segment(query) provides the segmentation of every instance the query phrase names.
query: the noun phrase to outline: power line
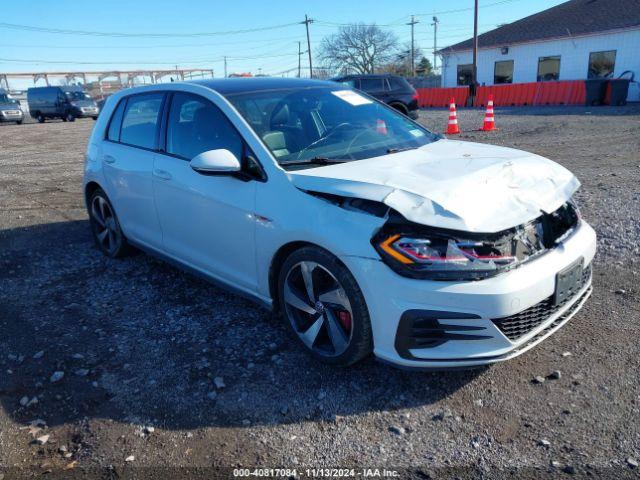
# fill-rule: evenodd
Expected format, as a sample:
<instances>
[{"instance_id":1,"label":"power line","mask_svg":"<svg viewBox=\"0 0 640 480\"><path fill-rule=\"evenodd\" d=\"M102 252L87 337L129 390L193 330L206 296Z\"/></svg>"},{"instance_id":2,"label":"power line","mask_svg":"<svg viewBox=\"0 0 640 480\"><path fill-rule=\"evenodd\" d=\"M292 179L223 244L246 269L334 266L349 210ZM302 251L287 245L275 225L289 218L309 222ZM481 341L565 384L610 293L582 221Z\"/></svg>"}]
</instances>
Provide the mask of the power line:
<instances>
[{"instance_id":1,"label":"power line","mask_svg":"<svg viewBox=\"0 0 640 480\"><path fill-rule=\"evenodd\" d=\"M359 26L370 27L398 27L402 26L406 23L403 21L400 23L392 23L384 24L372 23L368 24L355 22L351 23L343 23L327 21L320 20L316 20L317 24L322 26L337 27L351 26L355 24Z\"/></svg>"},{"instance_id":2,"label":"power line","mask_svg":"<svg viewBox=\"0 0 640 480\"><path fill-rule=\"evenodd\" d=\"M178 33L168 33L164 32L148 33L134 33L93 31L52 28L3 22L0 22L0 28L55 34L105 37L128 38L161 38L182 37L187 38L252 33L289 27L299 24L296 22L245 29L210 32ZM467 8L455 9L429 13L415 14L416 17L434 15L442 15L474 10L472 6ZM404 17L403 18L387 24L378 24L374 23L364 26L393 27L397 27L402 25ZM352 24L317 20L312 20L320 25L337 27L350 25ZM480 8L486 8L522 0L500 0L500 1L481 6Z\"/></svg>"},{"instance_id":3,"label":"power line","mask_svg":"<svg viewBox=\"0 0 640 480\"><path fill-rule=\"evenodd\" d=\"M93 46L87 45L53 45L47 44L45 48L58 49L121 49L125 50L148 49L156 49L160 48L164 49L173 48L214 47L218 46L241 45L257 43L265 44L265 39L264 38L253 40L226 42L206 43L182 44L164 44L142 45L97 45ZM15 48L33 48L42 49L44 44L0 44L0 47ZM266 41L270 42L289 41L298 39L299 35L285 37L271 38Z\"/></svg>"},{"instance_id":4,"label":"power line","mask_svg":"<svg viewBox=\"0 0 640 480\"><path fill-rule=\"evenodd\" d=\"M437 12L417 14L414 16L444 15L454 13L458 13L468 11L473 11L475 7L466 7L468 8L463 8ZM522 0L503 0L489 4L480 6L479 8L486 8L513 2Z\"/></svg>"},{"instance_id":5,"label":"power line","mask_svg":"<svg viewBox=\"0 0 640 480\"><path fill-rule=\"evenodd\" d=\"M247 29L212 32L178 33L135 33L113 32L87 31L82 30L60 29L0 22L0 28L39 32L44 33L71 35L108 37L137 38L154 38L177 37L195 37L227 35L250 33L265 31L284 28L298 24L298 22Z\"/></svg>"},{"instance_id":6,"label":"power line","mask_svg":"<svg viewBox=\"0 0 640 480\"><path fill-rule=\"evenodd\" d=\"M168 62L164 61L147 60L143 61L84 61L62 60L29 59L13 58L0 58L0 62L5 63L26 63L59 64L82 65L106 65L121 64L132 65L143 64L147 65L154 64L175 65L175 61ZM180 59L180 64L188 63L192 64L197 63L210 63L225 60L251 60L269 58L276 58L296 56L296 53L284 53L286 54L268 55L242 56L228 56L206 59L200 59L186 60Z\"/></svg>"},{"instance_id":7,"label":"power line","mask_svg":"<svg viewBox=\"0 0 640 480\"><path fill-rule=\"evenodd\" d=\"M473 11L475 7L468 7L466 8L454 9L450 10L436 11L429 13L414 14L413 17L418 17L439 15L443 15L468 11ZM384 27L396 27L404 25L407 16L403 16L400 20L384 24L374 23L364 24L366 23L361 24L362 26L366 26L373 27L371 26ZM334 22L323 20L315 20L318 25L340 27L353 25L353 23L346 23ZM500 1L485 5L480 6L480 8L486 8L522 0L500 0Z\"/></svg>"}]
</instances>

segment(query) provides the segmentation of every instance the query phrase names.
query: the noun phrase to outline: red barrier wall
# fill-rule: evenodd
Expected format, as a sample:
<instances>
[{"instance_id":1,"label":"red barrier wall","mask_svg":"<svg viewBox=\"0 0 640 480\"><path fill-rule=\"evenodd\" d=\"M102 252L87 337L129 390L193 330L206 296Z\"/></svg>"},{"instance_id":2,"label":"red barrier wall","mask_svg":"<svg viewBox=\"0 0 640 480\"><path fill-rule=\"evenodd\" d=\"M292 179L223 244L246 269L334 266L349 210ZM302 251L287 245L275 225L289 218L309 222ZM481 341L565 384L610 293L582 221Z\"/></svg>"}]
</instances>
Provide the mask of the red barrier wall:
<instances>
[{"instance_id":1,"label":"red barrier wall","mask_svg":"<svg viewBox=\"0 0 640 480\"><path fill-rule=\"evenodd\" d=\"M493 94L495 106L557 105L579 105L585 103L586 92L584 79L574 81L564 81L538 82L484 86L478 87L473 106L480 107L486 106L489 94ZM455 97L456 105L460 107L465 106L469 93L468 87L441 88L418 88L419 102L420 107L448 107L451 97Z\"/></svg>"},{"instance_id":2,"label":"red barrier wall","mask_svg":"<svg viewBox=\"0 0 640 480\"><path fill-rule=\"evenodd\" d=\"M495 106L551 105L577 105L585 103L586 90L584 80L562 81L508 84L478 87L477 93L473 106L480 107L486 106L489 94L493 94Z\"/></svg>"},{"instance_id":3,"label":"red barrier wall","mask_svg":"<svg viewBox=\"0 0 640 480\"><path fill-rule=\"evenodd\" d=\"M449 107L450 98L454 98L457 106L465 106L469 93L469 89L466 85L462 87L442 88L418 88L417 90L419 98L418 99L420 107Z\"/></svg>"}]
</instances>

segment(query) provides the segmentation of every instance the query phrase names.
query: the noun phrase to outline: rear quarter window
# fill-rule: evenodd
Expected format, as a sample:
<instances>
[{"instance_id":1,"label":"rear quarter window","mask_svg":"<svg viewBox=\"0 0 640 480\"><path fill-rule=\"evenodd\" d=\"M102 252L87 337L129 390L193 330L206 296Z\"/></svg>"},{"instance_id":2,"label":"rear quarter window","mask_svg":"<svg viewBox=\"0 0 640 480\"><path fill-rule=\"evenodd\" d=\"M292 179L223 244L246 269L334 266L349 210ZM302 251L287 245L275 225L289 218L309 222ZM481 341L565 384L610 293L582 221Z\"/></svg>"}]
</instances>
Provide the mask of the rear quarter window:
<instances>
[{"instance_id":1,"label":"rear quarter window","mask_svg":"<svg viewBox=\"0 0 640 480\"><path fill-rule=\"evenodd\" d=\"M111 141L118 142L120 141L120 128L122 123L122 119L124 111L126 104L126 99L122 99L119 103L112 116L110 120L108 129L107 134L107 139Z\"/></svg>"},{"instance_id":2,"label":"rear quarter window","mask_svg":"<svg viewBox=\"0 0 640 480\"><path fill-rule=\"evenodd\" d=\"M392 91L401 90L409 90L409 86L406 82L401 79L393 77L388 78L390 84L390 88Z\"/></svg>"}]
</instances>

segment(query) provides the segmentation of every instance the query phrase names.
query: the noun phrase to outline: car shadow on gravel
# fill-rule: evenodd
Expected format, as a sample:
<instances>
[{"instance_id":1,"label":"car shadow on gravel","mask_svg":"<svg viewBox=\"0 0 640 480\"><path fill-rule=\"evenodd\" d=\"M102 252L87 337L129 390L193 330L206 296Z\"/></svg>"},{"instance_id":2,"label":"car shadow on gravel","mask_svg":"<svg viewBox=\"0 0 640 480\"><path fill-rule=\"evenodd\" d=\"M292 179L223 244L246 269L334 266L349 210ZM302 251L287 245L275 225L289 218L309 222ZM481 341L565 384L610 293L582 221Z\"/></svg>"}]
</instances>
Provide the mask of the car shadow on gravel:
<instances>
[{"instance_id":1,"label":"car shadow on gravel","mask_svg":"<svg viewBox=\"0 0 640 480\"><path fill-rule=\"evenodd\" d=\"M281 322L274 315L238 296L229 293L142 253L118 261L102 256L92 242L87 221L69 221L0 231L0 403L7 414L23 424L40 418L53 427L92 418L178 429L282 424L318 420L336 421L344 417L422 406L432 406L434 415L445 415L437 403L476 378L483 370L430 373L404 372L369 359L348 369L328 367L313 360L293 341Z\"/></svg>"}]
</instances>

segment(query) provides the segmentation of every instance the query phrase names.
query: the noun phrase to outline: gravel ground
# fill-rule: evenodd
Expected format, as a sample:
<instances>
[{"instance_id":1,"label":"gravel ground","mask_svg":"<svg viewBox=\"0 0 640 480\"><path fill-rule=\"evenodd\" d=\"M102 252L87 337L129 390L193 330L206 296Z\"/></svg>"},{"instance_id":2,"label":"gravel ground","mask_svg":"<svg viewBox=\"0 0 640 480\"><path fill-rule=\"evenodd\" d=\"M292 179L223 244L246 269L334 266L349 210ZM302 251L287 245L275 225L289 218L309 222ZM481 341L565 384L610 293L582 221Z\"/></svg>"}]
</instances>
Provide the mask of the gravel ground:
<instances>
[{"instance_id":1,"label":"gravel ground","mask_svg":"<svg viewBox=\"0 0 640 480\"><path fill-rule=\"evenodd\" d=\"M640 456L640 349L638 345L640 222L640 105L617 108L564 107L496 109L498 133L471 132L482 124L481 110L459 110L462 139L505 145L536 152L564 164L584 183L578 195L584 217L596 228L599 237L594 276L594 294L582 311L560 331L521 357L483 370L411 374L369 360L347 370L315 364L288 336L276 318L258 307L141 253L117 262L103 257L92 244L81 192L83 150L94 122L0 125L0 478L81 473L105 478L128 477L232 476L229 467L285 467L305 473L305 467L351 467L395 469L401 478L534 477L575 474L621 478L638 476ZM448 118L445 109L421 113L422 123L441 132Z\"/></svg>"}]
</instances>

